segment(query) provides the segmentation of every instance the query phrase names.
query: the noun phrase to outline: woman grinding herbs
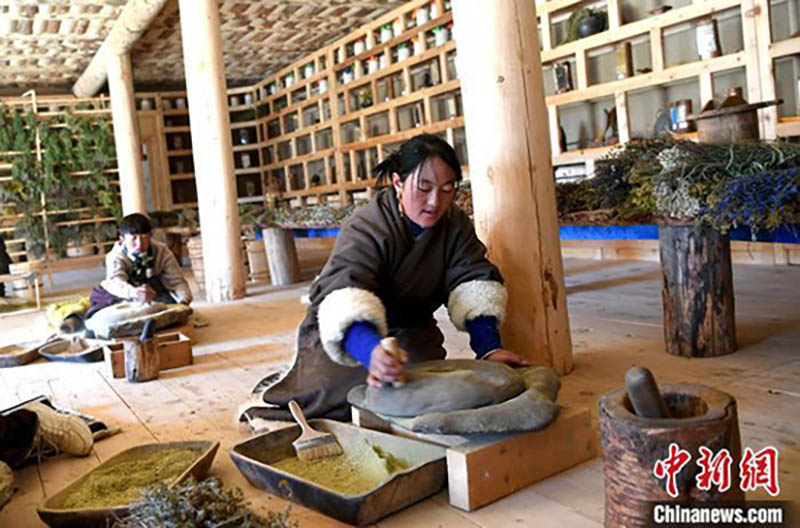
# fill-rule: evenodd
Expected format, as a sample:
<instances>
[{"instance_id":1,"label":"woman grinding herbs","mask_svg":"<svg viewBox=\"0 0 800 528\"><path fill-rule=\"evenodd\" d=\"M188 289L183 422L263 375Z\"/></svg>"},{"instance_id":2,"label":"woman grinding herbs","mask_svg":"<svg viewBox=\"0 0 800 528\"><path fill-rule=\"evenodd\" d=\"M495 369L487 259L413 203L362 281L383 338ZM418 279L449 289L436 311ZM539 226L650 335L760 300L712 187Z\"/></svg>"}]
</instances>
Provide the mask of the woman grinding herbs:
<instances>
[{"instance_id":1,"label":"woman grinding herbs","mask_svg":"<svg viewBox=\"0 0 800 528\"><path fill-rule=\"evenodd\" d=\"M310 289L310 306L298 332L297 349L292 367L284 374L268 376L258 386L262 388L256 403L243 406L241 420L257 418L292 420L286 406L293 398L302 406L307 416L349 419L347 391L366 380L373 385L403 380L405 361L416 362L445 358L444 339L432 314L444 303L455 326L470 333L470 346L478 358L510 364L528 364L523 358L502 348L497 327L504 315L507 295L498 269L486 258L486 247L479 241L469 217L453 203L461 168L454 151L443 139L424 133L413 138L375 168L379 184L389 180L392 186L379 191L374 200L360 208L339 232L332 254ZM402 350L394 354L380 346L382 337L395 336Z\"/></svg>"}]
</instances>

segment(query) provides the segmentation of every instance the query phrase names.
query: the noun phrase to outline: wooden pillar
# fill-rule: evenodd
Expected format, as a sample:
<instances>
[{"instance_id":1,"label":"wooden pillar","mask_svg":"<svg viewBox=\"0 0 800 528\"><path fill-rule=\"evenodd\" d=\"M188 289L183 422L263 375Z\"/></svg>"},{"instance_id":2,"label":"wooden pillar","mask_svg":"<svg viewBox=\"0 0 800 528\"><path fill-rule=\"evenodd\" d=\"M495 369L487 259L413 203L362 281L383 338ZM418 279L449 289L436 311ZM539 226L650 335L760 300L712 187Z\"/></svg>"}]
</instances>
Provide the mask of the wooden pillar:
<instances>
[{"instance_id":1,"label":"wooden pillar","mask_svg":"<svg viewBox=\"0 0 800 528\"><path fill-rule=\"evenodd\" d=\"M123 215L147 212L146 197L140 157L141 147L137 126L130 56L126 53L121 55L109 54L106 60L115 142L118 164Z\"/></svg>"},{"instance_id":2,"label":"wooden pillar","mask_svg":"<svg viewBox=\"0 0 800 528\"><path fill-rule=\"evenodd\" d=\"M276 227L268 227L263 230L263 235L266 251L271 282L275 286L286 286L299 281L299 262L292 230Z\"/></svg>"},{"instance_id":3,"label":"wooden pillar","mask_svg":"<svg viewBox=\"0 0 800 528\"><path fill-rule=\"evenodd\" d=\"M503 272L509 294L507 316L502 331L503 346L563 374L572 370L572 353L561 257L550 144L543 138L549 138L548 117L545 105L534 3L529 0L509 0L501 2L476 2L472 0L453 0L455 38L458 42L459 64L476 226L479 237L487 246L490 258Z\"/></svg>"},{"instance_id":4,"label":"wooden pillar","mask_svg":"<svg viewBox=\"0 0 800 528\"><path fill-rule=\"evenodd\" d=\"M241 231L238 211L229 116L223 63L218 4L215 0L179 0L184 58L190 121L203 126L191 126L191 134L203 248L206 294L209 301L218 302L244 297L245 287L241 247Z\"/></svg>"}]
</instances>

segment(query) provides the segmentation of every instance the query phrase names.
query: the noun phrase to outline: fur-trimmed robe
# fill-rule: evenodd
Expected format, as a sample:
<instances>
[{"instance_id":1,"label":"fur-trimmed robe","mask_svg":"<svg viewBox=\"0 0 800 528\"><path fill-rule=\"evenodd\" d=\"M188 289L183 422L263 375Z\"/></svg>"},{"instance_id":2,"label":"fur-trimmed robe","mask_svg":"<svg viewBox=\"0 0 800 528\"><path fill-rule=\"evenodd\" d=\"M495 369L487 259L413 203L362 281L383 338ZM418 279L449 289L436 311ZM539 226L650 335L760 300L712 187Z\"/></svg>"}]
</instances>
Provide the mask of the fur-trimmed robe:
<instances>
[{"instance_id":1,"label":"fur-trimmed robe","mask_svg":"<svg viewBox=\"0 0 800 528\"><path fill-rule=\"evenodd\" d=\"M350 325L357 321L371 321L381 334L395 336L414 362L444 358L443 337L431 314L446 302L450 317L457 329L466 330L466 321L482 315L495 316L500 322L505 314L506 293L499 270L486 259L486 247L479 241L469 217L454 204L450 212L435 225L414 238L407 222L399 212L396 196L392 189L385 189L355 214L340 231L330 258L312 285L310 293L311 304L298 331L297 349L292 367L285 375L268 377L259 386L274 382L256 398L268 406L245 405L241 410L253 418L292 420L286 406L291 399L297 400L308 417L350 418L345 394L354 386L365 382L367 371L342 348L342 341Z\"/></svg>"}]
</instances>

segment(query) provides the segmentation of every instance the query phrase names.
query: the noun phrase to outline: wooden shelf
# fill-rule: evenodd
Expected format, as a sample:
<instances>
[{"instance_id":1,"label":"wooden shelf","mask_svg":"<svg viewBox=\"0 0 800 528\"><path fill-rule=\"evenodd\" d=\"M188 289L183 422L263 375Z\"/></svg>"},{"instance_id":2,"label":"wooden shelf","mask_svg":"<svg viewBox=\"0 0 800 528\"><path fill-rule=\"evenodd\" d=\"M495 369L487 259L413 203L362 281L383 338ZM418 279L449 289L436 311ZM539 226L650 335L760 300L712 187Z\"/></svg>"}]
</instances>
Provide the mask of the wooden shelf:
<instances>
[{"instance_id":1,"label":"wooden shelf","mask_svg":"<svg viewBox=\"0 0 800 528\"><path fill-rule=\"evenodd\" d=\"M231 131L255 126L257 135L251 144L234 146L234 152L257 151L260 167L236 170L236 174L262 174L264 183L280 170L284 184L309 182L310 170L319 171L319 161L324 163L324 181L331 181L334 169L337 184L265 193L272 200L296 199L306 196L338 193L340 203L346 203L348 193L365 189L370 181L344 181L358 172L371 171L373 165L383 159L385 146L398 143L422 132L443 134L452 142L461 141L464 117L433 121L442 112L433 106L435 99L449 92L460 93L460 82L452 76L451 56L457 52L457 43L452 39L441 46L429 48L401 62L392 63L392 49L401 43L428 33L432 28L452 22L452 12L443 10L443 1L435 0L441 15L422 25L404 29L401 34L384 43L373 42L372 47L339 63L335 61L340 50L402 17L431 2L427 0L410 0L396 9L322 48L294 62L251 86L228 90L227 96L253 93L255 103L228 108L231 114L268 108L269 113L250 121L231 123ZM542 63L546 66L561 60L575 61L577 84L581 89L546 97L553 138L558 142L559 108L568 105L612 97L619 116L619 136L626 142L631 136L628 108L628 95L639 90L697 78L702 98L713 95L714 74L740 69L746 69L749 99L760 100L771 98L769 91L759 92L759 86L768 75L769 59L800 53L800 36L765 45L762 34L769 31L768 13L755 9L762 0L709 0L694 3L629 23L622 23L618 0L537 0L536 9L542 31ZM665 67L664 33L702 18L738 10L743 25L744 49L719 57ZM636 39L650 39L651 72L605 83L591 84L588 72L590 54L604 53L615 44ZM594 3L607 5L610 30L555 47L550 46L553 24L567 17L571 11ZM342 140L345 124L356 122L361 134L366 134L369 121L385 112L390 125L388 133L344 144ZM607 153L612 147L598 147L560 153L554 145L553 166L590 162ZM438 84L411 92L411 70L428 61L435 61L440 75ZM423 126L399 131L398 108L420 104ZM378 84L400 76L409 94L378 102ZM296 153L298 138L310 137L311 152L278 161L278 146L288 142ZM368 88L376 103L366 108L350 108L352 91ZM773 128L781 135L800 135L800 121L774 119ZM382 52L387 59L387 66L373 73L361 72L363 61ZM303 115L308 108L316 109L321 119L328 110L332 115L323 121L304 126ZM321 149L316 146L317 133L329 129L331 146ZM299 128L284 134L285 117L293 114L297 116ZM345 68L352 68L357 77L347 84L339 83L338 77ZM268 124L277 120L281 126L279 135L267 139ZM322 80L327 81L328 91L311 95L311 90ZM188 126L163 127L164 133L190 131ZM173 99L181 95L176 92L160 92L156 98ZM309 62L315 66L313 75L303 79L304 68ZM302 166L302 177L289 175L289 167ZM299 91L309 96L305 100L293 102L292 94ZM290 74L297 80L288 88L283 85L283 79ZM187 110L163 111L163 116L186 114ZM168 180L193 178L193 174L171 175ZM167 152L167 156L188 155L191 150ZM266 164L265 149L271 149L273 162ZM339 98L344 98L346 112L339 114ZM274 94L265 93L273 83L278 87ZM285 107L276 110L276 102L285 102ZM355 167L363 159L367 166Z\"/></svg>"},{"instance_id":2,"label":"wooden shelf","mask_svg":"<svg viewBox=\"0 0 800 528\"><path fill-rule=\"evenodd\" d=\"M262 171L261 167L253 167L249 168L240 168L233 170L236 175L254 174L258 174Z\"/></svg>"},{"instance_id":3,"label":"wooden shelf","mask_svg":"<svg viewBox=\"0 0 800 528\"><path fill-rule=\"evenodd\" d=\"M254 144L240 145L234 145L233 147L233 151L236 152L247 151L258 150L263 145L260 143L252 143Z\"/></svg>"},{"instance_id":4,"label":"wooden shelf","mask_svg":"<svg viewBox=\"0 0 800 528\"><path fill-rule=\"evenodd\" d=\"M169 175L169 180L172 181L177 180L181 180L194 179L195 177L194 173L175 173Z\"/></svg>"}]
</instances>

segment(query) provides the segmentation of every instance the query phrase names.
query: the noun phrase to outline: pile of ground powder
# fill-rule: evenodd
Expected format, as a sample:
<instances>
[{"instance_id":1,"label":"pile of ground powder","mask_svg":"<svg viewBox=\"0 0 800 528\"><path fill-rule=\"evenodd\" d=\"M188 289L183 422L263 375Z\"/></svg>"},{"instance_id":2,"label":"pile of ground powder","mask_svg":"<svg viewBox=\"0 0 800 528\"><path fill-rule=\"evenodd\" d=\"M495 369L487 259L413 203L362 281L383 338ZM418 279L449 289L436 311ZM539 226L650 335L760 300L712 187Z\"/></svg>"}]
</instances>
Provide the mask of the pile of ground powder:
<instances>
[{"instance_id":1,"label":"pile of ground powder","mask_svg":"<svg viewBox=\"0 0 800 528\"><path fill-rule=\"evenodd\" d=\"M357 495L362 494L379 486L394 474L410 468L409 463L364 440L353 446L348 446L342 455L303 461L294 456L270 465L276 468L341 494Z\"/></svg>"},{"instance_id":2,"label":"pile of ground powder","mask_svg":"<svg viewBox=\"0 0 800 528\"><path fill-rule=\"evenodd\" d=\"M144 488L157 484L169 484L189 467L201 454L201 450L184 448L169 448L171 449L155 450L129 460L122 461L113 465L91 473L87 479L71 494L65 499L61 507L65 509L84 508L105 508L123 506L139 499Z\"/></svg>"}]
</instances>

